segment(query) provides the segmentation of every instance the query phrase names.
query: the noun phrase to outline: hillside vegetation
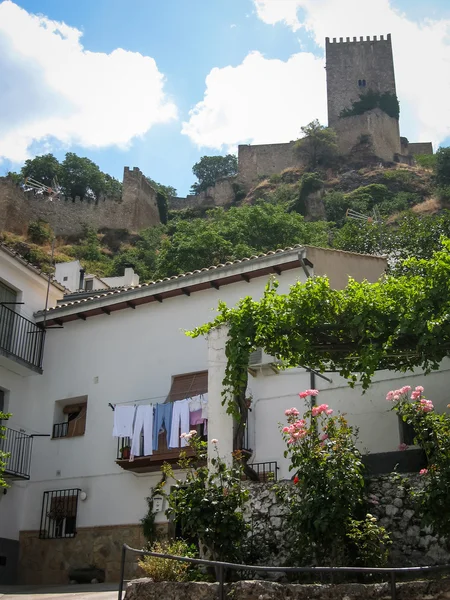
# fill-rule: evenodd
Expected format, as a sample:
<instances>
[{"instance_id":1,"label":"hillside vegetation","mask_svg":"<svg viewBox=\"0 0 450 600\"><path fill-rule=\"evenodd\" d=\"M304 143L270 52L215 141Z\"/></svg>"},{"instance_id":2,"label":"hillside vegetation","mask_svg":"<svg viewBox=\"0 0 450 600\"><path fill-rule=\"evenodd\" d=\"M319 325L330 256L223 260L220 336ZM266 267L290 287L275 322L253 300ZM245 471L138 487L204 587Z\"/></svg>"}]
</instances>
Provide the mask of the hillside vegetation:
<instances>
[{"instance_id":1,"label":"hillside vegetation","mask_svg":"<svg viewBox=\"0 0 450 600\"><path fill-rule=\"evenodd\" d=\"M366 167L358 170L345 168L326 169L318 165L315 171L291 169L262 180L243 198L227 209L169 211L167 224L136 232L86 229L81 236L56 239L55 262L79 259L88 272L104 276L121 275L125 266L132 266L143 281L157 279L296 244L307 244L366 253L389 254L391 270L395 270L399 258L414 256L428 258L439 245L440 235L450 235L450 213L446 209L450 199L450 149L440 149L435 157L426 157L415 167L400 165ZM45 270L50 270L50 244L53 234L45 222L30 223L27 237L2 232L2 241ZM355 221L345 216L348 208L370 217L375 212L382 220Z\"/></svg>"}]
</instances>

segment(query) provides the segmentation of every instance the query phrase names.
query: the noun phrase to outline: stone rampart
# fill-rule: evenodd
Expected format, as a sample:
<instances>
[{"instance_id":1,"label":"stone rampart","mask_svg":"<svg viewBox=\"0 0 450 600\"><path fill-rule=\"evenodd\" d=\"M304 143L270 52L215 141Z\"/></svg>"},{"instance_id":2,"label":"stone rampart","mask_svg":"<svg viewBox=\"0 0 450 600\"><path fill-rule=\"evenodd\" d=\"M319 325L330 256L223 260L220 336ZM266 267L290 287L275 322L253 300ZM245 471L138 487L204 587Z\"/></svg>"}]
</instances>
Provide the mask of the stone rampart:
<instances>
[{"instance_id":1,"label":"stone rampart","mask_svg":"<svg viewBox=\"0 0 450 600\"><path fill-rule=\"evenodd\" d=\"M280 173L287 168L298 167L302 166L302 162L295 153L294 147L295 141L285 143L257 145L239 145L238 150L238 179L245 189L249 189L258 182L261 178Z\"/></svg>"},{"instance_id":2,"label":"stone rampart","mask_svg":"<svg viewBox=\"0 0 450 600\"><path fill-rule=\"evenodd\" d=\"M215 185L209 187L204 191L196 195L189 195L184 198L182 197L170 198L169 203L169 209L174 210L180 210L188 208L205 208L219 206L227 206L233 202L235 195L234 186L237 182L237 177L228 177L217 181Z\"/></svg>"},{"instance_id":3,"label":"stone rampart","mask_svg":"<svg viewBox=\"0 0 450 600\"><path fill-rule=\"evenodd\" d=\"M130 169L125 167L124 172L122 197L119 201L101 197L97 203L83 199L51 199L44 195L32 192L25 192L8 178L0 178L0 229L21 234L26 233L29 222L40 219L49 223L56 235L67 235L81 233L85 225L95 228L125 229L134 231L160 223L156 193L138 168Z\"/></svg>"}]
</instances>

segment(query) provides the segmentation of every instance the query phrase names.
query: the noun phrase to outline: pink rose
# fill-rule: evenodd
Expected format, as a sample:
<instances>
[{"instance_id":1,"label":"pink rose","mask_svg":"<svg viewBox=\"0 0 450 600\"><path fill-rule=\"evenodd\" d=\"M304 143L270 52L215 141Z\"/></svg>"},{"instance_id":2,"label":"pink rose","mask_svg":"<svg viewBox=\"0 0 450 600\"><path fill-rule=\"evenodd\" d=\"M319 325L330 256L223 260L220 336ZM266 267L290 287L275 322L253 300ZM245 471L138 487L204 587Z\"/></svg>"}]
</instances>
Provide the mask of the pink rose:
<instances>
[{"instance_id":1,"label":"pink rose","mask_svg":"<svg viewBox=\"0 0 450 600\"><path fill-rule=\"evenodd\" d=\"M424 468L425 469L421 469L419 472L420 475L426 475L428 473L428 469Z\"/></svg>"},{"instance_id":2,"label":"pink rose","mask_svg":"<svg viewBox=\"0 0 450 600\"><path fill-rule=\"evenodd\" d=\"M404 394L408 393L411 389L411 386L405 385L407 386L403 386L400 390L401 393Z\"/></svg>"},{"instance_id":3,"label":"pink rose","mask_svg":"<svg viewBox=\"0 0 450 600\"><path fill-rule=\"evenodd\" d=\"M388 392L386 396L386 400L389 401L393 401L394 395L394 390L393 392L392 390Z\"/></svg>"},{"instance_id":4,"label":"pink rose","mask_svg":"<svg viewBox=\"0 0 450 600\"><path fill-rule=\"evenodd\" d=\"M306 391L299 393L299 397L302 399L303 399L307 397L308 397L308 392Z\"/></svg>"},{"instance_id":5,"label":"pink rose","mask_svg":"<svg viewBox=\"0 0 450 600\"><path fill-rule=\"evenodd\" d=\"M423 393L424 391L424 387L422 386L416 386L415 391L420 392L418 393Z\"/></svg>"},{"instance_id":6,"label":"pink rose","mask_svg":"<svg viewBox=\"0 0 450 600\"><path fill-rule=\"evenodd\" d=\"M289 427L285 427L282 429L283 433L289 433Z\"/></svg>"},{"instance_id":7,"label":"pink rose","mask_svg":"<svg viewBox=\"0 0 450 600\"><path fill-rule=\"evenodd\" d=\"M411 400L416 400L421 397L421 392L419 391L413 391L411 394Z\"/></svg>"},{"instance_id":8,"label":"pink rose","mask_svg":"<svg viewBox=\"0 0 450 600\"><path fill-rule=\"evenodd\" d=\"M332 414L333 412L333 410L332 409L328 409L327 411L326 409L326 415L328 415L328 416Z\"/></svg>"},{"instance_id":9,"label":"pink rose","mask_svg":"<svg viewBox=\"0 0 450 600\"><path fill-rule=\"evenodd\" d=\"M403 451L405 451L408 447L409 446L405 443L401 443L398 447L398 450Z\"/></svg>"},{"instance_id":10,"label":"pink rose","mask_svg":"<svg viewBox=\"0 0 450 600\"><path fill-rule=\"evenodd\" d=\"M329 438L328 434L324 434L320 437L321 441L324 441L328 439Z\"/></svg>"},{"instance_id":11,"label":"pink rose","mask_svg":"<svg viewBox=\"0 0 450 600\"><path fill-rule=\"evenodd\" d=\"M312 408L311 413L313 417L314 417L321 413L320 412L319 407L316 407L316 406Z\"/></svg>"}]
</instances>

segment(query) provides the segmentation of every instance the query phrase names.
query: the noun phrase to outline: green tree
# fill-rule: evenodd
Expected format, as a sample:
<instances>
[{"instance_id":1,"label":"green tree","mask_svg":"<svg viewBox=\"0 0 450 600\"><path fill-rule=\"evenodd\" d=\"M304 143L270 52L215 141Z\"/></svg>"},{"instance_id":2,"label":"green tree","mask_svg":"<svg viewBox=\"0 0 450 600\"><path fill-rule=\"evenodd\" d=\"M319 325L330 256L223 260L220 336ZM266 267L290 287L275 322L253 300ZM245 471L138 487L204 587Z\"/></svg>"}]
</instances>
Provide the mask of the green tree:
<instances>
[{"instance_id":1,"label":"green tree","mask_svg":"<svg viewBox=\"0 0 450 600\"><path fill-rule=\"evenodd\" d=\"M90 198L95 200L99 199L100 195L105 189L105 175L93 161L85 157L79 157L74 153L70 152L66 154L65 159L62 164L60 181L64 195L73 199L77 196L81 198Z\"/></svg>"},{"instance_id":2,"label":"green tree","mask_svg":"<svg viewBox=\"0 0 450 600\"><path fill-rule=\"evenodd\" d=\"M133 245L127 244L123 244L113 260L111 274L118 276L123 274L125 268L131 266L142 280L147 280L154 279L157 266L157 258L165 231L163 227L151 227L140 232L139 238Z\"/></svg>"},{"instance_id":3,"label":"green tree","mask_svg":"<svg viewBox=\"0 0 450 600\"><path fill-rule=\"evenodd\" d=\"M191 186L191 194L197 194L205 190L209 187L214 185L216 181L222 178L237 175L238 171L238 158L234 155L229 154L225 156L204 156L193 166L192 170L198 181Z\"/></svg>"},{"instance_id":4,"label":"green tree","mask_svg":"<svg viewBox=\"0 0 450 600\"><path fill-rule=\"evenodd\" d=\"M34 157L36 158L26 160L24 165L21 170L21 174L23 179L30 177L50 187L55 178L60 178L61 172L61 165L56 157L51 154L45 154L45 155Z\"/></svg>"},{"instance_id":5,"label":"green tree","mask_svg":"<svg viewBox=\"0 0 450 600\"><path fill-rule=\"evenodd\" d=\"M321 125L317 119L306 125L300 128L304 136L295 143L295 150L300 159L302 159L309 170L314 170L319 167L327 167L332 165L335 161L338 154L337 136L333 129Z\"/></svg>"},{"instance_id":6,"label":"green tree","mask_svg":"<svg viewBox=\"0 0 450 600\"><path fill-rule=\"evenodd\" d=\"M442 147L437 150L436 156L436 166L435 170L436 176L436 183L440 186L450 186L450 147Z\"/></svg>"}]
</instances>

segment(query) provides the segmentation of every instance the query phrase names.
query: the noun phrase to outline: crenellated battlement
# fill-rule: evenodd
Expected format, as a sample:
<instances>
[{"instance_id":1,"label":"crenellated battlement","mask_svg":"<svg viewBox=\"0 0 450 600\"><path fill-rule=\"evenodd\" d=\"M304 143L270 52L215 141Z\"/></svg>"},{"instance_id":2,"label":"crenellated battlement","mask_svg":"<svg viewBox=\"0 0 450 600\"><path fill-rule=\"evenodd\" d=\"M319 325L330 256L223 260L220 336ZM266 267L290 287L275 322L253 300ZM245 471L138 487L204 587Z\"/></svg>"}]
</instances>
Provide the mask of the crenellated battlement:
<instances>
[{"instance_id":1,"label":"crenellated battlement","mask_svg":"<svg viewBox=\"0 0 450 600\"><path fill-rule=\"evenodd\" d=\"M391 42L391 35L392 34L388 33L385 39L384 35L380 35L378 38L376 35L372 37L370 36L360 36L359 39L355 36L352 38L346 37L344 42L344 37L336 38L332 38L326 37L325 39L326 45L331 44L344 44L351 43L349 44L358 43L389 42Z\"/></svg>"}]
</instances>

